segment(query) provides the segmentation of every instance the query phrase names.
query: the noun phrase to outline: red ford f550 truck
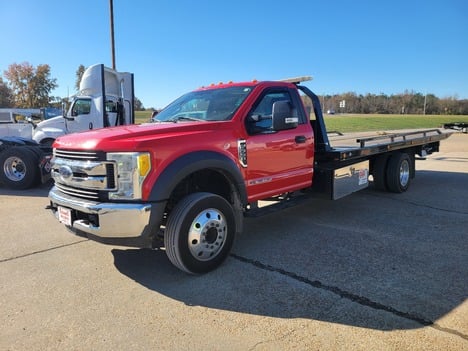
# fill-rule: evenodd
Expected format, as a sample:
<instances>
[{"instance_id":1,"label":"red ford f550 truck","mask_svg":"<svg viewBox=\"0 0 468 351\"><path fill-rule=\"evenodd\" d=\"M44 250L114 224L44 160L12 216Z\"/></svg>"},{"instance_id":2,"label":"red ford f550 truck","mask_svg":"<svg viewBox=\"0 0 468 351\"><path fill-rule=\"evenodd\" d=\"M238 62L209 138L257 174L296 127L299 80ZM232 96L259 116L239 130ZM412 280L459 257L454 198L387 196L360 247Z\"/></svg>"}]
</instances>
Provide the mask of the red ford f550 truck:
<instances>
[{"instance_id":1,"label":"red ford f550 truck","mask_svg":"<svg viewBox=\"0 0 468 351\"><path fill-rule=\"evenodd\" d=\"M301 83L304 77L291 80L219 84L198 89L180 97L155 116L152 123L96 130L59 137L54 144L51 174L56 183L49 193L50 208L60 222L76 233L104 243L141 247L154 247L163 236L165 250L170 261L181 270L194 274L205 273L219 266L229 254L234 239L242 230L243 217L271 210L257 205L260 200L275 199L275 208L290 205L309 195L325 194L329 199L336 199L367 187L371 175L376 188L393 192L405 192L415 174L415 157L438 151L440 141L450 135L438 129L422 130L346 139L341 136L328 136L317 96ZM305 99L310 99L311 103L304 104ZM305 106L313 106L309 112Z\"/></svg>"}]
</instances>

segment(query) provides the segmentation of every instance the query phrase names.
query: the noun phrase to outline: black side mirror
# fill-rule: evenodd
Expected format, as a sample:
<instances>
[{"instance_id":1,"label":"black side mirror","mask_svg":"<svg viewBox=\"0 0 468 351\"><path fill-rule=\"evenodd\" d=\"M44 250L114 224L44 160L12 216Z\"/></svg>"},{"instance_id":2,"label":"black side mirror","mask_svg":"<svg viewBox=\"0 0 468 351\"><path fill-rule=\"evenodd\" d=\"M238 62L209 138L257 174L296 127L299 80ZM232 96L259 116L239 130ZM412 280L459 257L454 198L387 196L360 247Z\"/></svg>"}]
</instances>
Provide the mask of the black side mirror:
<instances>
[{"instance_id":1,"label":"black side mirror","mask_svg":"<svg viewBox=\"0 0 468 351\"><path fill-rule=\"evenodd\" d=\"M33 116L26 116L25 119L25 121L31 124L34 130L37 126L34 121L32 117Z\"/></svg>"},{"instance_id":2,"label":"black side mirror","mask_svg":"<svg viewBox=\"0 0 468 351\"><path fill-rule=\"evenodd\" d=\"M65 103L62 103L62 117L67 120L72 121L74 120L74 117L70 116L67 115L67 113ZM73 116L73 111L71 113Z\"/></svg>"},{"instance_id":3,"label":"black side mirror","mask_svg":"<svg viewBox=\"0 0 468 351\"><path fill-rule=\"evenodd\" d=\"M297 116L293 116L293 109L289 101L278 101L273 104L272 115L273 130L277 131L282 130L292 129L297 127L299 121Z\"/></svg>"}]
</instances>

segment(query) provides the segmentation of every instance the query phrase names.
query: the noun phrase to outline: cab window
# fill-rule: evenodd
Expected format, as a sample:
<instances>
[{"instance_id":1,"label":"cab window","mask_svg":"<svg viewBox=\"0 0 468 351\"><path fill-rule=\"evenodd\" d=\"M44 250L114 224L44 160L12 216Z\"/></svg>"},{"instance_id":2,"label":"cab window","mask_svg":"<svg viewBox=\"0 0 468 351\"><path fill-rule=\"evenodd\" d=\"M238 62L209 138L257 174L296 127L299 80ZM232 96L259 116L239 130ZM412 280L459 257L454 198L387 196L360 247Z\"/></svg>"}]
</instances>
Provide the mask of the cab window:
<instances>
[{"instance_id":1,"label":"cab window","mask_svg":"<svg viewBox=\"0 0 468 351\"><path fill-rule=\"evenodd\" d=\"M107 100L105 104L105 108L106 112L115 113L117 112L117 103L111 100Z\"/></svg>"},{"instance_id":2,"label":"cab window","mask_svg":"<svg viewBox=\"0 0 468 351\"><path fill-rule=\"evenodd\" d=\"M91 100L89 99L79 99L75 101L75 102L72 109L72 116L75 116L89 114L91 110Z\"/></svg>"},{"instance_id":3,"label":"cab window","mask_svg":"<svg viewBox=\"0 0 468 351\"><path fill-rule=\"evenodd\" d=\"M249 114L246 121L247 125L247 130L249 134L268 133L274 132L272 129L272 114L273 104L278 101L287 101L292 104L290 95L288 91L271 91L263 95L255 106Z\"/></svg>"}]
</instances>

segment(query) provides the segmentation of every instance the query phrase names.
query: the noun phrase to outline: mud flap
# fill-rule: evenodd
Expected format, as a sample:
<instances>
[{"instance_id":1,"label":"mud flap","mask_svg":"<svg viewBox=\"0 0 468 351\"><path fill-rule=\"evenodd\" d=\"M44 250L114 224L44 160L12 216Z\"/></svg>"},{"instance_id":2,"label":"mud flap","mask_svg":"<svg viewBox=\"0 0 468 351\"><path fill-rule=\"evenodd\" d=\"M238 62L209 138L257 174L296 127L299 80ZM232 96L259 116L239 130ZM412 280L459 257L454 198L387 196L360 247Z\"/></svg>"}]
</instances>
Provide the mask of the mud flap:
<instances>
[{"instance_id":1,"label":"mud flap","mask_svg":"<svg viewBox=\"0 0 468 351\"><path fill-rule=\"evenodd\" d=\"M50 180L51 176L51 163L52 155L46 155L40 159L39 166L40 173L41 179L41 183L43 184Z\"/></svg>"}]
</instances>

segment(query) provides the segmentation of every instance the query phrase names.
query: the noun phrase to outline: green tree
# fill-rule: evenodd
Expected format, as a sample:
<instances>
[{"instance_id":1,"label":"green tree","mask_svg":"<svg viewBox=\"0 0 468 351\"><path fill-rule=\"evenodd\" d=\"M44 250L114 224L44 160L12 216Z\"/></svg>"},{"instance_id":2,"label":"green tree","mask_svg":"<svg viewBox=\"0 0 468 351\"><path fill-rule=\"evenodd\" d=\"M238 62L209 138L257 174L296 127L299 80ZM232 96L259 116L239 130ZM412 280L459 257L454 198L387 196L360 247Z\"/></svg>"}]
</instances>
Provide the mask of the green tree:
<instances>
[{"instance_id":1,"label":"green tree","mask_svg":"<svg viewBox=\"0 0 468 351\"><path fill-rule=\"evenodd\" d=\"M142 102L136 97L134 97L134 110L139 111L145 110L145 109Z\"/></svg>"},{"instance_id":2,"label":"green tree","mask_svg":"<svg viewBox=\"0 0 468 351\"><path fill-rule=\"evenodd\" d=\"M12 103L11 99L12 95L11 91L7 85L3 80L1 76L0 78L0 107L11 107Z\"/></svg>"},{"instance_id":3,"label":"green tree","mask_svg":"<svg viewBox=\"0 0 468 351\"><path fill-rule=\"evenodd\" d=\"M75 87L76 91L79 91L80 84L83 74L85 70L86 69L84 65L80 64L76 72L76 76Z\"/></svg>"},{"instance_id":4,"label":"green tree","mask_svg":"<svg viewBox=\"0 0 468 351\"><path fill-rule=\"evenodd\" d=\"M15 107L22 108L41 107L49 105L50 95L51 91L57 87L56 79L50 77L50 66L47 64L39 64L36 69L28 61L21 64L14 63L10 65L7 71L4 72L4 76L9 80L9 87L12 93L12 100Z\"/></svg>"}]
</instances>

